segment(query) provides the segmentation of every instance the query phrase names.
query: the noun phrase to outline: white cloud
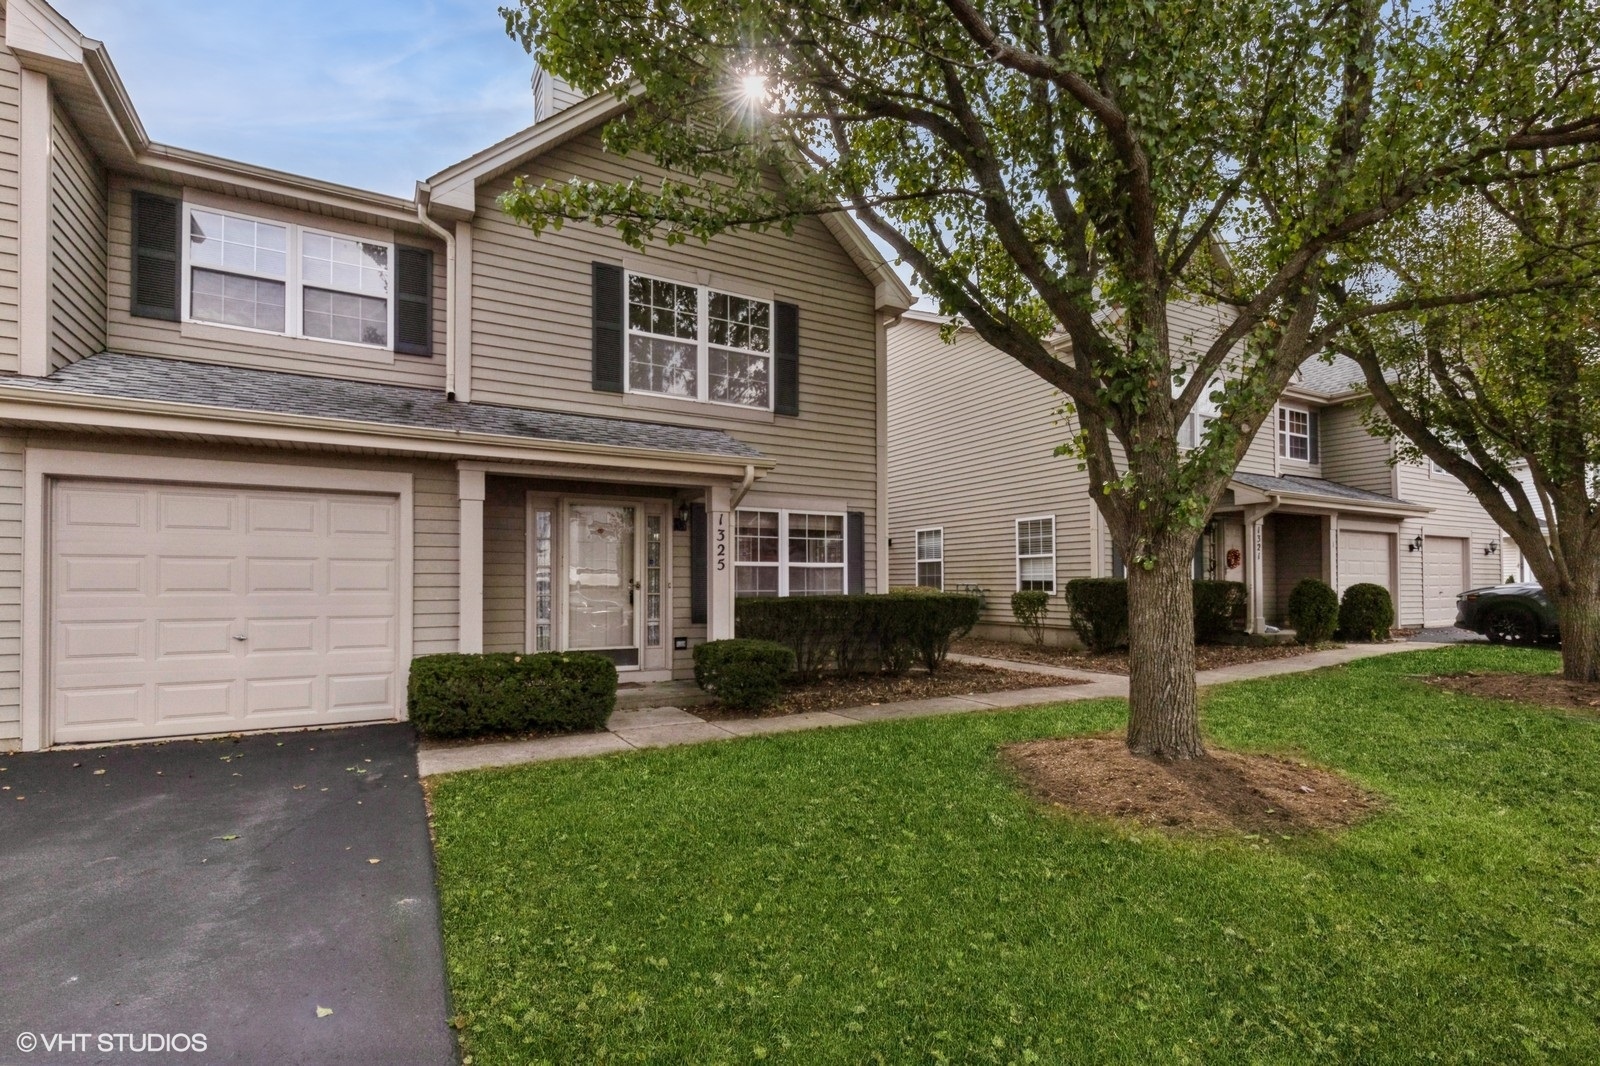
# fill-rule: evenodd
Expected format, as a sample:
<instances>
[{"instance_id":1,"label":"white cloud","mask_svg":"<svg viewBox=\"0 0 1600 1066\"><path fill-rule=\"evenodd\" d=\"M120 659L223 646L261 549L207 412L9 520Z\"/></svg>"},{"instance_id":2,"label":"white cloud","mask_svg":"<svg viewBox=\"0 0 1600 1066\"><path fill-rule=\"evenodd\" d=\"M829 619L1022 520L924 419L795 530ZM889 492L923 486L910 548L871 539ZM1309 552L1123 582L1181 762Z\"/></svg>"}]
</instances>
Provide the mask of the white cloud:
<instances>
[{"instance_id":1,"label":"white cloud","mask_svg":"<svg viewBox=\"0 0 1600 1066\"><path fill-rule=\"evenodd\" d=\"M266 4L219 0L58 0L54 4L83 34L105 41L151 137L159 141L356 186L409 196L412 183L527 125L532 107L527 85L532 60L506 35L494 0L287 0Z\"/></svg>"}]
</instances>

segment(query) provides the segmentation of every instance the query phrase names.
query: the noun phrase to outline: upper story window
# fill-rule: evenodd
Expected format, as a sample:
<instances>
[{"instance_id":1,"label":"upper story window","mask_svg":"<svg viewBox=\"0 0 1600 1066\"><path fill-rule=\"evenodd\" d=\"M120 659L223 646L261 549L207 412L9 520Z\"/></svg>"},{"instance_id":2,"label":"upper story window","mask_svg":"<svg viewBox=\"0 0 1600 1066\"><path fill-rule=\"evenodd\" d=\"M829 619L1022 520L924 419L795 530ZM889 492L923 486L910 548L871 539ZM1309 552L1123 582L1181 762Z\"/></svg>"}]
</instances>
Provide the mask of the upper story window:
<instances>
[{"instance_id":1,"label":"upper story window","mask_svg":"<svg viewBox=\"0 0 1600 1066\"><path fill-rule=\"evenodd\" d=\"M735 515L735 591L737 596L774 596L840 594L846 590L846 515L838 513L810 513L776 510L740 510Z\"/></svg>"},{"instance_id":2,"label":"upper story window","mask_svg":"<svg viewBox=\"0 0 1600 1066\"><path fill-rule=\"evenodd\" d=\"M391 295L392 246L325 233L297 225L278 223L193 206L187 209L184 276L187 316L192 321L389 349L393 330L393 302Z\"/></svg>"},{"instance_id":3,"label":"upper story window","mask_svg":"<svg viewBox=\"0 0 1600 1066\"><path fill-rule=\"evenodd\" d=\"M773 303L714 290L631 273L627 276L627 390L767 410L772 410Z\"/></svg>"},{"instance_id":4,"label":"upper story window","mask_svg":"<svg viewBox=\"0 0 1600 1066\"><path fill-rule=\"evenodd\" d=\"M1017 589L1021 591L1036 590L1053 593L1055 589L1055 571L1054 516L1016 520Z\"/></svg>"},{"instance_id":5,"label":"upper story window","mask_svg":"<svg viewBox=\"0 0 1600 1066\"><path fill-rule=\"evenodd\" d=\"M1309 409L1280 405L1278 411L1279 454L1281 458L1307 462L1315 461L1313 417Z\"/></svg>"}]
</instances>

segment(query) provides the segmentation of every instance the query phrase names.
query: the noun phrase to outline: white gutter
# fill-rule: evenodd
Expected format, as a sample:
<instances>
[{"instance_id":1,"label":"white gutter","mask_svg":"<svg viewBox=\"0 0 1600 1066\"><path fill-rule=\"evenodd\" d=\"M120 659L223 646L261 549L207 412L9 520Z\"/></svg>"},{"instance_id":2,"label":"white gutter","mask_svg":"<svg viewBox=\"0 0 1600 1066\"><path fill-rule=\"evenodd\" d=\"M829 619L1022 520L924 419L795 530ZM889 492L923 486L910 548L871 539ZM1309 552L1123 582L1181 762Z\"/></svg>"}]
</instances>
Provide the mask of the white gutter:
<instances>
[{"instance_id":1,"label":"white gutter","mask_svg":"<svg viewBox=\"0 0 1600 1066\"><path fill-rule=\"evenodd\" d=\"M445 375L445 393L448 400L456 400L456 320L457 286L456 282L457 268L456 240L453 232L432 219L427 211L431 189L426 183L418 183L416 195L416 210L419 221L445 243L447 274L446 284Z\"/></svg>"}]
</instances>

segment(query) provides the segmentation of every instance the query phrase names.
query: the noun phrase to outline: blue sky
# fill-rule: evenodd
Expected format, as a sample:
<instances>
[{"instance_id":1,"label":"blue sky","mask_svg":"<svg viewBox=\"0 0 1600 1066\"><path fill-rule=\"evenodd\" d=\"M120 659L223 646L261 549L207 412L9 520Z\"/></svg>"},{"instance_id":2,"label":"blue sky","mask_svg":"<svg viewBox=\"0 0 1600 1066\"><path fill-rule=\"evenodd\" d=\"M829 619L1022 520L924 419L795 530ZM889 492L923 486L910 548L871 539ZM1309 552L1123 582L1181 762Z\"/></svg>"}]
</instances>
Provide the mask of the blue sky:
<instances>
[{"instance_id":1,"label":"blue sky","mask_svg":"<svg viewBox=\"0 0 1600 1066\"><path fill-rule=\"evenodd\" d=\"M531 59L506 33L494 0L54 0L52 4L86 36L105 42L150 136L156 141L409 198L415 182L529 124Z\"/></svg>"}]
</instances>

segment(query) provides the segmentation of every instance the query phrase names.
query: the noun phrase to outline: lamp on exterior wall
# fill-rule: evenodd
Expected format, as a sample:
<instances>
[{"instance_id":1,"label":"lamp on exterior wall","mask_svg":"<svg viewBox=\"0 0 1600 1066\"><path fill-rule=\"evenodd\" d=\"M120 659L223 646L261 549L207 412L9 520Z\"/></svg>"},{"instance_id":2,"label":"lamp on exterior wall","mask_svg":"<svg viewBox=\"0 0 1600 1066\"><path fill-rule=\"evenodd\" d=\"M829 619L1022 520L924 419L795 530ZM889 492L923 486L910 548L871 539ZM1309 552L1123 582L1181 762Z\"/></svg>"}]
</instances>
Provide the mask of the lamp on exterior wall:
<instances>
[{"instance_id":1,"label":"lamp on exterior wall","mask_svg":"<svg viewBox=\"0 0 1600 1066\"><path fill-rule=\"evenodd\" d=\"M1419 534L1407 545L1408 551L1413 552L1420 551L1424 543L1423 537Z\"/></svg>"},{"instance_id":2,"label":"lamp on exterior wall","mask_svg":"<svg viewBox=\"0 0 1600 1066\"><path fill-rule=\"evenodd\" d=\"M673 529L677 532L688 532L691 512L689 501L680 501L676 510L673 521Z\"/></svg>"},{"instance_id":3,"label":"lamp on exterior wall","mask_svg":"<svg viewBox=\"0 0 1600 1066\"><path fill-rule=\"evenodd\" d=\"M1489 542L1484 548L1484 554L1487 556L1497 554L1499 550L1499 545L1493 542Z\"/></svg>"}]
</instances>

